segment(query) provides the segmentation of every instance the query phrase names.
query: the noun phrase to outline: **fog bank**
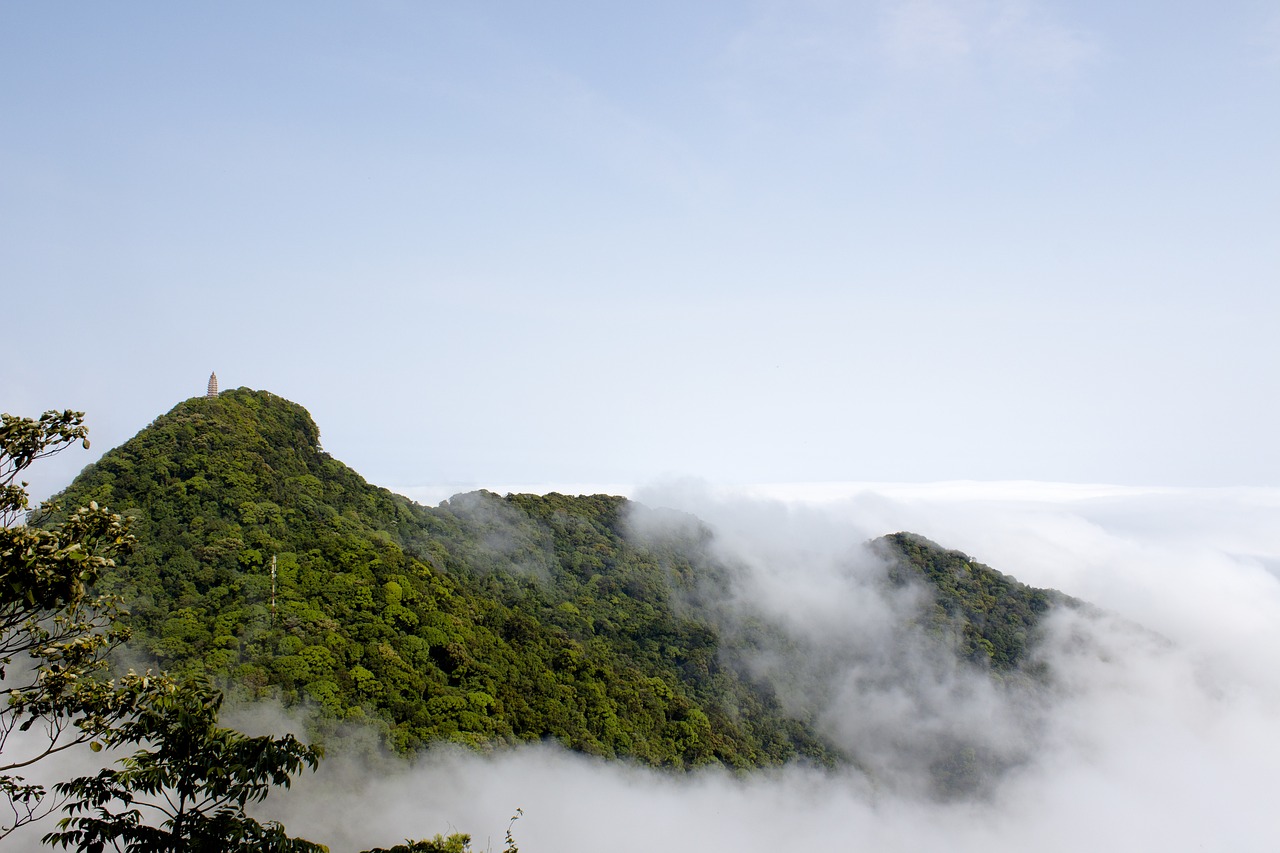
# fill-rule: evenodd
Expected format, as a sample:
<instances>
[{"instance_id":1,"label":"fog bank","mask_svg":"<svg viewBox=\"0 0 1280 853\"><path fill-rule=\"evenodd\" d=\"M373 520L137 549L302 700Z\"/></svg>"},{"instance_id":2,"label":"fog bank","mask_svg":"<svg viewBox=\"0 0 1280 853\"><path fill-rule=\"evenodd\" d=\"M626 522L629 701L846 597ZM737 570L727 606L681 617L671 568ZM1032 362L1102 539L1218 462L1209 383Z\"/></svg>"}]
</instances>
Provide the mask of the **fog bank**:
<instances>
[{"instance_id":1,"label":"fog bank","mask_svg":"<svg viewBox=\"0 0 1280 853\"><path fill-rule=\"evenodd\" d=\"M1061 612L1050 622L1040 652L1053 669L1056 689L1033 709L1013 707L999 694L921 657L867 654L825 662L793 677L836 673L822 717L828 733L864 750L879 742L885 754L863 753L877 773L792 766L739 777L717 770L678 775L590 759L545 744L483 756L440 748L409 762L335 756L279 804L290 828L344 850L454 830L472 832L478 849L501 849L506 822L518 806L526 813L513 830L524 851L861 849L914 851L933 846L954 850L1204 849L1271 850L1280 841L1272 812L1273 769L1280 764L1280 583L1267 567L1280 558L1280 490L1152 490L1019 485L966 490L955 485L779 496L681 483L636 490L638 501L694 513L715 528L717 549L747 567L730 604L751 604L790 621L795 637L838 652L888 629L892 602L870 600L859 572L858 544L870 536L910 528L1033 585L1055 587L1101 606L1107 615ZM937 803L891 775L913 769L900 755L940 731L963 732L1018 751L1019 758L983 797ZM915 690L858 676L890 664L914 666Z\"/></svg>"}]
</instances>

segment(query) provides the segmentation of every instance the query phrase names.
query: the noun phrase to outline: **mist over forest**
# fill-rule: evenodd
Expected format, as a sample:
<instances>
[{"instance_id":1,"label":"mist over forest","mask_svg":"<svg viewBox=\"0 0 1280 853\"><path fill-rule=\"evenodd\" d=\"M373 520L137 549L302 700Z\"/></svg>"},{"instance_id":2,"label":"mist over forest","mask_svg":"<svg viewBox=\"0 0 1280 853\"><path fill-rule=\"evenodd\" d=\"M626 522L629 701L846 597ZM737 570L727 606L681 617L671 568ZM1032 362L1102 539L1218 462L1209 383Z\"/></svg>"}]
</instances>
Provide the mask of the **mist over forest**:
<instances>
[{"instance_id":1,"label":"mist over forest","mask_svg":"<svg viewBox=\"0 0 1280 853\"><path fill-rule=\"evenodd\" d=\"M886 747L874 758L893 783L873 784L857 769L835 771L799 764L742 775L715 769L676 774L594 760L545 744L481 756L443 747L410 761L338 756L282 800L287 822L311 826L335 848L376 824L390 840L412 835L424 820L486 832L497 842L515 807L525 810L515 829L524 849L592 851L604 844L624 850L792 849L957 850L1204 849L1269 850L1276 840L1269 783L1280 754L1280 582L1265 566L1280 550L1274 490L1148 490L1024 483L957 488L955 484L853 489L849 499L784 500L686 482L637 490L638 501L692 512L716 529L716 547L746 568L736 604L762 608L782 620L811 654L809 667L775 676L796 680L825 677L826 684L801 683L804 697L824 697L823 728L848 742ZM905 526L963 546L1029 582L1058 587L1096 603L1098 612L1059 611L1039 652L1056 673L1056 689L1028 708L991 689L990 684L898 649L870 659L846 656L851 644L892 640L887 603L858 588L858 548L873 532ZM915 749L945 732L964 734L1018 759L978 797L940 803L913 783ZM897 677L877 680L888 658Z\"/></svg>"}]
</instances>

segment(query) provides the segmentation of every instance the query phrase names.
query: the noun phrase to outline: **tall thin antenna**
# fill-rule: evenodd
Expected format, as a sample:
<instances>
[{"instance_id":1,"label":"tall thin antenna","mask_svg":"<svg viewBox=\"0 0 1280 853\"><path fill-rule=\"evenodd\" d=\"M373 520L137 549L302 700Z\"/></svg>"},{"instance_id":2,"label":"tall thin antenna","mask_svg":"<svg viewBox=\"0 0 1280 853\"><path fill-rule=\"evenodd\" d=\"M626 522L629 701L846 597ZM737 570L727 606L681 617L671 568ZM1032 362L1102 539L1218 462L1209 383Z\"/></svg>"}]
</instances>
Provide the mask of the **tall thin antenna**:
<instances>
[{"instance_id":1,"label":"tall thin antenna","mask_svg":"<svg viewBox=\"0 0 1280 853\"><path fill-rule=\"evenodd\" d=\"M273 553L271 564L271 593L270 606L272 617L276 612L276 555Z\"/></svg>"}]
</instances>

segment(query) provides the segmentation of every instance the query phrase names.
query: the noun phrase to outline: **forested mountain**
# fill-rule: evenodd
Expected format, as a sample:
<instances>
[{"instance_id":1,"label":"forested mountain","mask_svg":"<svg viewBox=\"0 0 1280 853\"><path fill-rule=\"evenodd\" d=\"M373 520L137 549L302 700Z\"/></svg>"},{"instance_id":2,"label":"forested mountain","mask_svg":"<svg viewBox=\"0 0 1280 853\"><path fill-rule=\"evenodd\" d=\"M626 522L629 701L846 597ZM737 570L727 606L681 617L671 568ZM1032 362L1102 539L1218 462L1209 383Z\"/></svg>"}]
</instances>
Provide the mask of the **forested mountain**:
<instances>
[{"instance_id":1,"label":"forested mountain","mask_svg":"<svg viewBox=\"0 0 1280 853\"><path fill-rule=\"evenodd\" d=\"M318 428L302 407L265 392L242 389L185 401L83 472L61 497L66 507L96 501L132 518L138 545L100 585L126 600L137 653L173 671L205 675L236 697L273 697L314 708L320 734L346 719L373 721L397 749L408 751L441 739L482 746L550 738L587 753L679 767L716 763L743 769L801 757L828 764L850 758L821 736L813 718L784 707L768 683L740 664L715 608L699 604L714 600L728 574L707 548L711 532L696 522L673 527L669 536L637 538L628 532L631 514L649 511L619 497L471 493L429 509L373 485L320 449ZM962 657L997 674L1020 668L1041 614L1065 598L1028 587L919 537L896 533L875 544L887 562L886 585L925 582L934 592L918 620L939 637L949 637Z\"/></svg>"},{"instance_id":2,"label":"forested mountain","mask_svg":"<svg viewBox=\"0 0 1280 853\"><path fill-rule=\"evenodd\" d=\"M923 619L935 633L951 632L957 636L957 653L970 662L988 666L1000 673L1026 669L1037 675L1043 675L1037 664L1026 664L1027 652L1035 637L1040 617L1056 604L1079 608L1081 602L1057 591L1033 588L976 561L959 551L945 549L930 540L912 533L899 532L885 536L872 544L888 558L890 580L896 584L905 584L915 580L924 580L934 593Z\"/></svg>"}]
</instances>

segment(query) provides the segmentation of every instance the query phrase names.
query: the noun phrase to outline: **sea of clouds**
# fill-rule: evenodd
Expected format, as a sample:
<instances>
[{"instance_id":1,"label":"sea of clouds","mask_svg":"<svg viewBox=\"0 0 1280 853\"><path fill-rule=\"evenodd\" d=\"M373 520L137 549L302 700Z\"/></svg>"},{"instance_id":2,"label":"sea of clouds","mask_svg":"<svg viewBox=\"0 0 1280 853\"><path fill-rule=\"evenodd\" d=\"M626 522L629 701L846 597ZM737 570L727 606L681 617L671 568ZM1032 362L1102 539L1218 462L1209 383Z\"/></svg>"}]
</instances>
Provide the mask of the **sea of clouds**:
<instances>
[{"instance_id":1,"label":"sea of clouds","mask_svg":"<svg viewBox=\"0 0 1280 853\"><path fill-rule=\"evenodd\" d=\"M1040 849L1275 850L1280 840L1274 809L1274 780L1280 749L1280 489L1153 489L1032 483L834 484L723 488L680 482L625 490L645 505L691 512L713 527L718 550L744 568L734 596L783 620L817 652L825 636L832 653L810 671L830 678L822 717L828 735L857 750L864 769L833 772L799 765L742 776L714 770L677 775L581 757L547 744L482 756L441 748L410 762L336 757L284 798L275 811L292 829L342 850L454 830L473 833L478 849L501 849L510 815L524 809L513 831L523 851L864 849L880 851ZM1028 708L926 657L845 653L891 629L892 601L876 600L865 582L873 564L859 544L897 529L917 532L1032 585L1055 588L1099 606L1102 616L1065 612L1051 623L1041 651L1054 670L1057 688ZM912 783L914 747L942 734L978 737L1018 758L982 796L940 802ZM903 665L922 685L875 677Z\"/></svg>"},{"instance_id":2,"label":"sea of clouds","mask_svg":"<svg viewBox=\"0 0 1280 853\"><path fill-rule=\"evenodd\" d=\"M512 830L523 853L595 851L824 850L951 851L1125 849L1269 851L1280 848L1280 826L1274 814L1274 777L1280 762L1280 489L1160 489L1032 483L822 484L720 488L686 481L636 488L559 487L559 492L624 491L646 506L691 512L713 529L716 554L737 572L722 611L767 614L791 638L791 658L762 653L754 671L791 691L790 701L816 716L826 735L858 757L859 768L831 771L800 764L743 775L717 770L675 774L573 754L550 744L480 754L440 747L409 761L387 756L371 744L332 751L318 771L268 799L264 813L339 852L456 831L472 833L477 850L501 850L511 815L524 810ZM1031 585L1055 588L1097 606L1101 612L1059 611L1048 626L1038 652L1054 672L1053 689L1029 693L1002 689L917 644L900 627L911 593L890 594L873 581L883 566L863 542L898 529L917 532ZM974 743L1003 768L974 796L940 799L927 787L927 769L941 743ZM228 720L248 730L278 730L289 722L261 709ZM414 498L438 499L439 490L406 490Z\"/></svg>"}]
</instances>

